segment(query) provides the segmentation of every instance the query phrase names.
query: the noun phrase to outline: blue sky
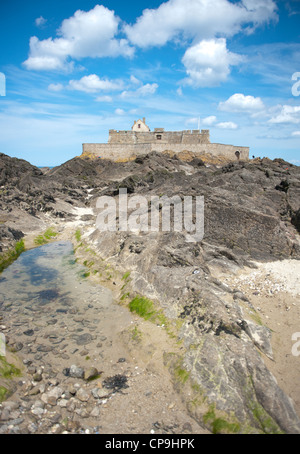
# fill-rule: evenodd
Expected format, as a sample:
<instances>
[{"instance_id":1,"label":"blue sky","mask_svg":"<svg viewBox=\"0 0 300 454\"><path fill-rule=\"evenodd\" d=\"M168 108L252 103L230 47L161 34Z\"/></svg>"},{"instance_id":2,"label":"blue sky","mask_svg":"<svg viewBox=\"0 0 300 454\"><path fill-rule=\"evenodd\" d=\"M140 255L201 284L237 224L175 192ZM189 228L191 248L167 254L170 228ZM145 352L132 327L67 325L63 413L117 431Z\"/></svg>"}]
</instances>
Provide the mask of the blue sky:
<instances>
[{"instance_id":1,"label":"blue sky","mask_svg":"<svg viewBox=\"0 0 300 454\"><path fill-rule=\"evenodd\" d=\"M210 141L250 147L250 155L273 158L281 157L295 164L300 165L300 0L211 0L125 1L115 0L99 2L88 0L1 0L0 5L0 135L0 152L27 160L36 166L58 165L80 154L84 142L107 142L109 129L130 129L134 120L145 117L149 128L163 127L167 130L198 129L210 129Z\"/></svg>"}]
</instances>

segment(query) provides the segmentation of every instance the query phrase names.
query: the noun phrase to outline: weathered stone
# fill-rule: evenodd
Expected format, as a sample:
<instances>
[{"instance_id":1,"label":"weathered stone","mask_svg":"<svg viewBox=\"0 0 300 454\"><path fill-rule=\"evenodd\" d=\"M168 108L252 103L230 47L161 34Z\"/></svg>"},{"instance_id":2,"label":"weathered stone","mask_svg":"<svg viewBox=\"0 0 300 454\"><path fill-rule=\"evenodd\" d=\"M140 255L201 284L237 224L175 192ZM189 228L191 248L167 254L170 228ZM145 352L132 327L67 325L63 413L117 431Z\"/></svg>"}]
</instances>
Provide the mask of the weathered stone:
<instances>
[{"instance_id":1,"label":"weathered stone","mask_svg":"<svg viewBox=\"0 0 300 454\"><path fill-rule=\"evenodd\" d=\"M90 396L88 392L82 388L81 388L77 391L76 396L81 402L86 402L88 401Z\"/></svg>"},{"instance_id":2,"label":"weathered stone","mask_svg":"<svg viewBox=\"0 0 300 454\"><path fill-rule=\"evenodd\" d=\"M99 374L98 370L94 367L92 367L88 369L84 372L84 379L86 380L90 380L98 376Z\"/></svg>"},{"instance_id":3,"label":"weathered stone","mask_svg":"<svg viewBox=\"0 0 300 454\"><path fill-rule=\"evenodd\" d=\"M80 367L75 365L71 365L70 369L69 370L69 375L70 377L79 378L84 378L84 369Z\"/></svg>"},{"instance_id":4,"label":"weathered stone","mask_svg":"<svg viewBox=\"0 0 300 454\"><path fill-rule=\"evenodd\" d=\"M59 387L55 387L46 393L42 394L41 399L43 402L52 406L56 405L57 404L57 400L60 398L63 393L63 390Z\"/></svg>"},{"instance_id":5,"label":"weathered stone","mask_svg":"<svg viewBox=\"0 0 300 454\"><path fill-rule=\"evenodd\" d=\"M94 387L91 391L92 394L95 399L102 399L110 396L112 392L113 391L107 390L109 389Z\"/></svg>"}]
</instances>

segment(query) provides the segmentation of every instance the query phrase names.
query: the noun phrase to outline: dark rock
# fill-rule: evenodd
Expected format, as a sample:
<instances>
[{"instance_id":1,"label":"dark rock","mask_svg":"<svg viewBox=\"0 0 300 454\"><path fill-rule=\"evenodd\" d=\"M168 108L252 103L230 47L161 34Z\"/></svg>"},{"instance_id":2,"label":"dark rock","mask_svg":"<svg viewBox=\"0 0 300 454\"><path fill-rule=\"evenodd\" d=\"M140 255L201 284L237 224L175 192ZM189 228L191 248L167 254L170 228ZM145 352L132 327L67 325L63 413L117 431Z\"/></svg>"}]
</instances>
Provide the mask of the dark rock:
<instances>
[{"instance_id":1,"label":"dark rock","mask_svg":"<svg viewBox=\"0 0 300 454\"><path fill-rule=\"evenodd\" d=\"M27 330L22 333L27 336L32 336L34 334L34 330L30 329Z\"/></svg>"}]
</instances>

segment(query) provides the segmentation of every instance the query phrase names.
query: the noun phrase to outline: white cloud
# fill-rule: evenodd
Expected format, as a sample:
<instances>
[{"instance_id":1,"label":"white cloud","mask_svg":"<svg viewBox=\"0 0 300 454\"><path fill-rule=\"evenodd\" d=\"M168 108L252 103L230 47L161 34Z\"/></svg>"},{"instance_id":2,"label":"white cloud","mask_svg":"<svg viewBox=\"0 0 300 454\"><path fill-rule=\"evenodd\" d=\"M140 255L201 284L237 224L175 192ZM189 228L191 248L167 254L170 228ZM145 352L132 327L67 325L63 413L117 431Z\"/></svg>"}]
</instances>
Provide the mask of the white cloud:
<instances>
[{"instance_id":1,"label":"white cloud","mask_svg":"<svg viewBox=\"0 0 300 454\"><path fill-rule=\"evenodd\" d=\"M125 39L115 39L119 32L120 19L110 10L101 5L97 5L88 12L77 10L73 16L63 21L57 33L58 37L53 39L49 38L41 41L35 36L30 38L30 48L29 57L24 63L27 69L43 70L57 69L59 70L68 68L68 58L79 59L86 57L97 58L95 57L119 56L132 57L134 50Z\"/></svg>"},{"instance_id":2,"label":"white cloud","mask_svg":"<svg viewBox=\"0 0 300 454\"><path fill-rule=\"evenodd\" d=\"M131 75L130 78L131 83L133 83L135 85L140 85L143 83L133 75Z\"/></svg>"},{"instance_id":3,"label":"white cloud","mask_svg":"<svg viewBox=\"0 0 300 454\"><path fill-rule=\"evenodd\" d=\"M210 126L214 124L217 120L217 117L215 116L209 116L207 117L202 120L202 124L206 126Z\"/></svg>"},{"instance_id":4,"label":"white cloud","mask_svg":"<svg viewBox=\"0 0 300 454\"><path fill-rule=\"evenodd\" d=\"M218 128L225 129L237 129L238 127L238 125L236 123L232 122L221 122L216 125Z\"/></svg>"},{"instance_id":5,"label":"white cloud","mask_svg":"<svg viewBox=\"0 0 300 454\"><path fill-rule=\"evenodd\" d=\"M42 16L41 16L35 19L35 25L38 27L42 27L46 24L47 20L48 19L46 19Z\"/></svg>"},{"instance_id":6,"label":"white cloud","mask_svg":"<svg viewBox=\"0 0 300 454\"><path fill-rule=\"evenodd\" d=\"M245 96L245 95L240 93L236 93L229 98L224 102L220 102L218 108L220 110L230 112L238 112L255 113L264 110L265 108L263 101L258 97L254 97L250 95Z\"/></svg>"},{"instance_id":7,"label":"white cloud","mask_svg":"<svg viewBox=\"0 0 300 454\"><path fill-rule=\"evenodd\" d=\"M278 106L274 106L276 107L270 109L271 118L267 122L273 124L287 123L296 124L300 123L300 106L280 105Z\"/></svg>"},{"instance_id":8,"label":"white cloud","mask_svg":"<svg viewBox=\"0 0 300 454\"><path fill-rule=\"evenodd\" d=\"M300 131L294 131L294 133L293 131L291 135L294 137L300 137Z\"/></svg>"},{"instance_id":9,"label":"white cloud","mask_svg":"<svg viewBox=\"0 0 300 454\"><path fill-rule=\"evenodd\" d=\"M141 97L153 94L155 93L158 87L158 84L156 83L148 84L150 83L143 85L138 88L134 91L132 90L128 91L126 90L121 93L121 98L137 97Z\"/></svg>"},{"instance_id":10,"label":"white cloud","mask_svg":"<svg viewBox=\"0 0 300 454\"><path fill-rule=\"evenodd\" d=\"M49 84L48 89L50 91L58 92L62 90L64 88L62 84L59 83L55 84L51 83L53 84Z\"/></svg>"},{"instance_id":11,"label":"white cloud","mask_svg":"<svg viewBox=\"0 0 300 454\"><path fill-rule=\"evenodd\" d=\"M122 109L118 108L115 110L115 114L120 116L125 114L125 111Z\"/></svg>"},{"instance_id":12,"label":"white cloud","mask_svg":"<svg viewBox=\"0 0 300 454\"><path fill-rule=\"evenodd\" d=\"M199 121L199 117L195 117L187 119L185 123L188 125L198 125Z\"/></svg>"},{"instance_id":13,"label":"white cloud","mask_svg":"<svg viewBox=\"0 0 300 454\"><path fill-rule=\"evenodd\" d=\"M138 96L144 96L150 94L154 94L156 91L158 87L158 84L156 83L149 84L149 83L138 88L136 92Z\"/></svg>"},{"instance_id":14,"label":"white cloud","mask_svg":"<svg viewBox=\"0 0 300 454\"><path fill-rule=\"evenodd\" d=\"M141 47L160 46L164 45L169 41L179 37L196 39L197 41L222 35L225 36L232 36L246 27L246 32L248 33L259 25L272 19L277 19L276 11L277 7L273 0L242 0L236 3L226 0L170 0L160 5L157 9L145 9L142 15L137 19L135 24L125 26L124 30L129 40L135 45Z\"/></svg>"},{"instance_id":15,"label":"white cloud","mask_svg":"<svg viewBox=\"0 0 300 454\"><path fill-rule=\"evenodd\" d=\"M226 44L226 40L223 38L216 39L204 40L197 44L188 48L183 57L182 61L186 69L188 76L183 82L196 87L215 86L226 80L230 72L230 66L235 65L240 62L242 57L228 51Z\"/></svg>"},{"instance_id":16,"label":"white cloud","mask_svg":"<svg viewBox=\"0 0 300 454\"><path fill-rule=\"evenodd\" d=\"M96 99L97 102L112 102L112 97L107 95L103 96L98 96Z\"/></svg>"},{"instance_id":17,"label":"white cloud","mask_svg":"<svg viewBox=\"0 0 300 454\"><path fill-rule=\"evenodd\" d=\"M76 90L81 91L88 93L95 93L101 91L121 90L123 87L123 82L119 80L115 81L111 81L107 79L101 79L95 74L90 74L92 75L82 77L80 80L69 80L69 88Z\"/></svg>"}]
</instances>

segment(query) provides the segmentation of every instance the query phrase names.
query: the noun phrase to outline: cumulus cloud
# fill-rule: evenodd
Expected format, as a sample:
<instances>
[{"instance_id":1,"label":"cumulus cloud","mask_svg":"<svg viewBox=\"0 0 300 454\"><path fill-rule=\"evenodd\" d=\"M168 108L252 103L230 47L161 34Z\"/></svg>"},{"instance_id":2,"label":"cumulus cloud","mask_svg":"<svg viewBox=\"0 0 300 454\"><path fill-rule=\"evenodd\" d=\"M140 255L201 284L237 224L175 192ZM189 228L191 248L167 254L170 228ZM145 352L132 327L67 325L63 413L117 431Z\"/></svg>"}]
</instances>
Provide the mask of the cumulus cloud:
<instances>
[{"instance_id":1,"label":"cumulus cloud","mask_svg":"<svg viewBox=\"0 0 300 454\"><path fill-rule=\"evenodd\" d=\"M43 40L39 40L36 36L30 37L30 46L29 57L24 63L27 69L43 70L64 69L68 68L68 58L77 60L86 57L90 57L94 58L111 56L115 57L121 55L127 57L131 57L135 50L130 46L127 39L118 39L115 37L119 34L120 19L109 9L101 5L97 5L88 12L77 10L73 16L63 21L58 31L56 39L50 38Z\"/></svg>"},{"instance_id":2,"label":"cumulus cloud","mask_svg":"<svg viewBox=\"0 0 300 454\"><path fill-rule=\"evenodd\" d=\"M155 93L158 87L158 83L148 83L143 85L142 85L135 90L125 90L121 93L121 97L123 98L134 97L141 97L153 94Z\"/></svg>"},{"instance_id":3,"label":"cumulus cloud","mask_svg":"<svg viewBox=\"0 0 300 454\"><path fill-rule=\"evenodd\" d=\"M230 121L228 122L221 122L216 125L218 128L225 129L237 129L238 127L239 126L235 123Z\"/></svg>"},{"instance_id":4,"label":"cumulus cloud","mask_svg":"<svg viewBox=\"0 0 300 454\"><path fill-rule=\"evenodd\" d=\"M217 117L215 116L209 116L207 117L202 120L202 124L206 126L210 126L214 124L217 120Z\"/></svg>"},{"instance_id":5,"label":"cumulus cloud","mask_svg":"<svg viewBox=\"0 0 300 454\"><path fill-rule=\"evenodd\" d=\"M277 16L276 12L277 8L276 3L272 0L243 0L233 3L228 0L170 0L160 5L157 9L145 9L134 25L126 25L124 28L128 38L134 45L141 47L160 46L164 45L169 41L179 37L196 39L197 41L210 38L219 35L228 36L232 36L245 28L246 32L250 33L255 27L272 19L276 20Z\"/></svg>"},{"instance_id":6,"label":"cumulus cloud","mask_svg":"<svg viewBox=\"0 0 300 454\"><path fill-rule=\"evenodd\" d=\"M280 105L275 107L271 109L270 110L271 117L268 121L268 123L273 124L279 124L283 123L296 124L300 123L300 106Z\"/></svg>"},{"instance_id":7,"label":"cumulus cloud","mask_svg":"<svg viewBox=\"0 0 300 454\"><path fill-rule=\"evenodd\" d=\"M217 39L203 40L199 43L187 49L182 59L184 65L188 76L183 82L196 87L215 86L226 80L230 72L230 67L239 63L242 58L238 55L228 51L225 38L219 38Z\"/></svg>"},{"instance_id":8,"label":"cumulus cloud","mask_svg":"<svg viewBox=\"0 0 300 454\"><path fill-rule=\"evenodd\" d=\"M264 110L265 108L264 104L260 97L254 97L250 95L245 96L245 95L240 93L236 93L229 98L224 102L220 102L218 108L219 110L238 113L238 112L255 113Z\"/></svg>"},{"instance_id":9,"label":"cumulus cloud","mask_svg":"<svg viewBox=\"0 0 300 454\"><path fill-rule=\"evenodd\" d=\"M69 88L75 90L82 91L88 93L95 93L100 91L104 91L121 90L123 87L123 82L119 80L113 81L106 79L101 79L95 74L82 77L80 80L69 80Z\"/></svg>"}]
</instances>

